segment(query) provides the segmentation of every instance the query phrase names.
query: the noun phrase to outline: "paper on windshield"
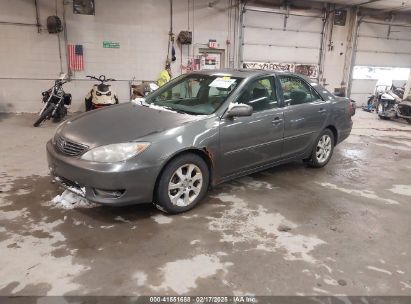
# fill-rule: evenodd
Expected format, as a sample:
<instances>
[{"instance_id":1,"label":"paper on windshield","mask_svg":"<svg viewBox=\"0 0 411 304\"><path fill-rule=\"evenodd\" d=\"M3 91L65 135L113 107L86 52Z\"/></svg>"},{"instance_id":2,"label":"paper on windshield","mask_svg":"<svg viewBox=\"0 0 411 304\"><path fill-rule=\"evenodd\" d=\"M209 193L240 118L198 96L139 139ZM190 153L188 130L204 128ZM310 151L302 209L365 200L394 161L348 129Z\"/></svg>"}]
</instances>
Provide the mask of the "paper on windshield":
<instances>
[{"instance_id":1,"label":"paper on windshield","mask_svg":"<svg viewBox=\"0 0 411 304\"><path fill-rule=\"evenodd\" d=\"M219 88L223 89L227 89L233 84L236 82L236 79L232 79L229 77L219 77L217 78L208 85L211 87Z\"/></svg>"}]
</instances>

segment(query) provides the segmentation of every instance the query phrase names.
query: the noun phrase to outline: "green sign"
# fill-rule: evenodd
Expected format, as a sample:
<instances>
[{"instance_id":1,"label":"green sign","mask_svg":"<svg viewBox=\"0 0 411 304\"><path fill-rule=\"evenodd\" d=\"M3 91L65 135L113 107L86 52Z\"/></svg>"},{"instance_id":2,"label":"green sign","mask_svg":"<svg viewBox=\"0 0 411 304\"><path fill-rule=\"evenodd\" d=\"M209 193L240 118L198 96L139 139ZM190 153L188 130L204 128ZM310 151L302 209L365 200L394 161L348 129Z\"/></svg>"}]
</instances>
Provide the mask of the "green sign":
<instances>
[{"instance_id":1,"label":"green sign","mask_svg":"<svg viewBox=\"0 0 411 304\"><path fill-rule=\"evenodd\" d=\"M120 48L120 44L119 42L107 41L103 41L103 48Z\"/></svg>"}]
</instances>

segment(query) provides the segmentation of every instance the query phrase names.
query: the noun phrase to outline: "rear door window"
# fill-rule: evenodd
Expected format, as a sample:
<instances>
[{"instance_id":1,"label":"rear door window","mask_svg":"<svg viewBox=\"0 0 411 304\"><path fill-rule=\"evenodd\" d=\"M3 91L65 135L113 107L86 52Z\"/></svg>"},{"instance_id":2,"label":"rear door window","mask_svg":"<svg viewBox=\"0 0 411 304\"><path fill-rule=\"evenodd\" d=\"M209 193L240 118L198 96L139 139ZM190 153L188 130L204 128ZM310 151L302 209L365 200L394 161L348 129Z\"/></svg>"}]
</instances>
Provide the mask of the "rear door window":
<instances>
[{"instance_id":1,"label":"rear door window","mask_svg":"<svg viewBox=\"0 0 411 304\"><path fill-rule=\"evenodd\" d=\"M304 80L299 77L295 76L288 75L286 76L279 76L279 78L283 92L284 99L287 104L292 105L297 105L306 103L310 103L315 101L322 100L319 94L308 84Z\"/></svg>"}]
</instances>

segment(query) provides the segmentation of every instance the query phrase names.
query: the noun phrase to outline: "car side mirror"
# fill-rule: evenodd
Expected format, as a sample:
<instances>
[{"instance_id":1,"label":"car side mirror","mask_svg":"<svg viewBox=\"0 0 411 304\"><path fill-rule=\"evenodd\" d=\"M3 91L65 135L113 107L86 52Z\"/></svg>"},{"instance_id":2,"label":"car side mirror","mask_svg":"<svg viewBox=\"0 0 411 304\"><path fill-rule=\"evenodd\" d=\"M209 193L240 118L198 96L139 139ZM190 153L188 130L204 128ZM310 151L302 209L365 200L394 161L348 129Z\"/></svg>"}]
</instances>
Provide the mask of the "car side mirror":
<instances>
[{"instance_id":1,"label":"car side mirror","mask_svg":"<svg viewBox=\"0 0 411 304\"><path fill-rule=\"evenodd\" d=\"M226 116L227 118L240 117L251 116L253 112L253 108L251 106L244 104L237 104L228 109Z\"/></svg>"}]
</instances>

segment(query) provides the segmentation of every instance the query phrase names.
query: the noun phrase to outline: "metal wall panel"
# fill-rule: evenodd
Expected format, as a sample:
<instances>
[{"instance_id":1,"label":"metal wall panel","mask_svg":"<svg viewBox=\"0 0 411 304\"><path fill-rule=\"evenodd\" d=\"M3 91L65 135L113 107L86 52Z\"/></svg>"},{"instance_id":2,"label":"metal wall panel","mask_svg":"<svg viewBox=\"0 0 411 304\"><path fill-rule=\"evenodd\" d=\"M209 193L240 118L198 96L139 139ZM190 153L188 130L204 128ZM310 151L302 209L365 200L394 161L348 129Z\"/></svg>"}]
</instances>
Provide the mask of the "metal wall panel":
<instances>
[{"instance_id":1,"label":"metal wall panel","mask_svg":"<svg viewBox=\"0 0 411 304\"><path fill-rule=\"evenodd\" d=\"M411 27L392 26L363 22L360 25L358 38L356 60L355 65L390 67L411 67Z\"/></svg>"},{"instance_id":2,"label":"metal wall panel","mask_svg":"<svg viewBox=\"0 0 411 304\"><path fill-rule=\"evenodd\" d=\"M319 60L323 25L323 21L321 16L301 16L289 15L286 19L284 14L267 11L256 11L246 8L243 18L243 31L242 62L251 61L282 63L318 64Z\"/></svg>"},{"instance_id":3,"label":"metal wall panel","mask_svg":"<svg viewBox=\"0 0 411 304\"><path fill-rule=\"evenodd\" d=\"M403 26L390 26L386 24L380 24L365 22L361 22L358 33L357 48L355 56L355 66L395 67L411 68L411 27ZM360 104L365 103L368 95L373 93L377 80L364 80L352 79L351 98L355 100Z\"/></svg>"}]
</instances>

